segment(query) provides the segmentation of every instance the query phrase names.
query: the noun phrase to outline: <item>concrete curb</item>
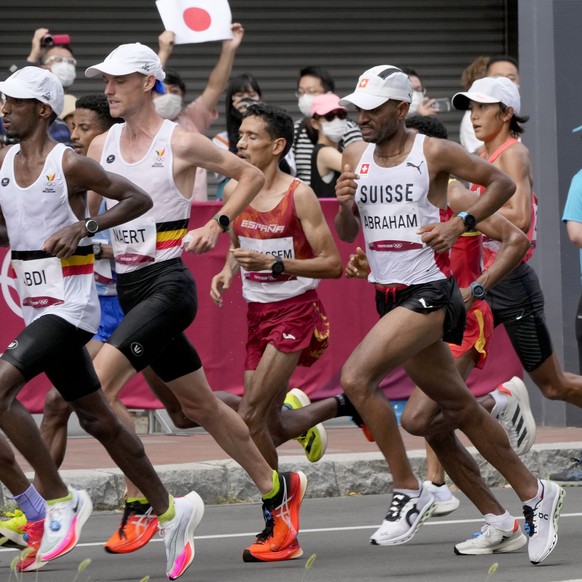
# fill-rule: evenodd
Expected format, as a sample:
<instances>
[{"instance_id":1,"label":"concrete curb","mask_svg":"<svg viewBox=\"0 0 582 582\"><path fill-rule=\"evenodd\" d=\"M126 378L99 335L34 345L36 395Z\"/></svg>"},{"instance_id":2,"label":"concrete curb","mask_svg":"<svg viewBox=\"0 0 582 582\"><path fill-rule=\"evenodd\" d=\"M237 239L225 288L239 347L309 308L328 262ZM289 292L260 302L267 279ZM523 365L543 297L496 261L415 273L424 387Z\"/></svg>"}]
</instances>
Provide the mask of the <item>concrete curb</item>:
<instances>
[{"instance_id":1,"label":"concrete curb","mask_svg":"<svg viewBox=\"0 0 582 582\"><path fill-rule=\"evenodd\" d=\"M308 477L307 498L317 498L352 495L386 494L392 492L392 477L388 470L386 462L380 453L355 453L338 455L326 455L321 462L313 464L302 458L294 456L280 456L280 470L302 470ZM159 475L172 494L182 496L193 490L198 492L206 504L218 504L232 502L260 502L260 497L256 488L241 467L235 461L212 461L210 462L156 466ZM64 480L73 487L85 489L89 492L96 510L114 510L122 507L125 488L122 472L117 469L61 471ZM579 457L582 443L569 442L535 445L523 459L532 472L542 478L547 478L550 474L570 467L572 457ZM483 477L490 486L504 486L507 481L472 448L468 448L480 465ZM414 470L422 479L425 469L425 453L421 449L407 452ZM6 507L13 503L6 489L2 488L1 506Z\"/></svg>"}]
</instances>

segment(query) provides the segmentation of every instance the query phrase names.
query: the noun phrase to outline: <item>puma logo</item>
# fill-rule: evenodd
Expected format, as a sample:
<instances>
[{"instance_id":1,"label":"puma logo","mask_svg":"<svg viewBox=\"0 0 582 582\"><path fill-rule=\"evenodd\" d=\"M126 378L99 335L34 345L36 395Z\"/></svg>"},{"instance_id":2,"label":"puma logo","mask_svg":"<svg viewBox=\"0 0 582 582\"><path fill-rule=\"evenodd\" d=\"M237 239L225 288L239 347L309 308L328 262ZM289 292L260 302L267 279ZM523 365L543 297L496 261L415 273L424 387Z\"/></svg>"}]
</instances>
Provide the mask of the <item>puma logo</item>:
<instances>
[{"instance_id":1,"label":"puma logo","mask_svg":"<svg viewBox=\"0 0 582 582\"><path fill-rule=\"evenodd\" d=\"M407 162L406 167L412 167L416 168L419 172L420 175L421 173L421 167L424 162L424 160L419 163L421 164L416 165L411 162Z\"/></svg>"}]
</instances>

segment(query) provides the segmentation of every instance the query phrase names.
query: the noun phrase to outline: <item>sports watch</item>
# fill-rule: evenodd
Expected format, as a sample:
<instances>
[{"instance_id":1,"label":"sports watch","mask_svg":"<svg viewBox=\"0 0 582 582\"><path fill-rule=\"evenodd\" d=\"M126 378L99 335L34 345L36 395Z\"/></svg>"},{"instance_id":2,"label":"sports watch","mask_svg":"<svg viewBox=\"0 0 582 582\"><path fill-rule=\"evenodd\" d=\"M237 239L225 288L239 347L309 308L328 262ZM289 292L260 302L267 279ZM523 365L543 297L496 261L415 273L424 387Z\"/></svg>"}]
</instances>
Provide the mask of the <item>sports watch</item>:
<instances>
[{"instance_id":1,"label":"sports watch","mask_svg":"<svg viewBox=\"0 0 582 582\"><path fill-rule=\"evenodd\" d=\"M90 237L94 236L98 231L99 230L99 226L97 222L93 219L87 219L85 223L85 227L87 232L87 235Z\"/></svg>"},{"instance_id":2,"label":"sports watch","mask_svg":"<svg viewBox=\"0 0 582 582\"><path fill-rule=\"evenodd\" d=\"M273 278L274 277L276 277L280 275L284 272L284 265L283 260L279 257L277 257L274 262L271 269Z\"/></svg>"},{"instance_id":3,"label":"sports watch","mask_svg":"<svg viewBox=\"0 0 582 582\"><path fill-rule=\"evenodd\" d=\"M471 231L475 229L476 224L476 220L474 216L465 211L461 211L463 212L459 212L457 216L462 219L465 227L466 231Z\"/></svg>"},{"instance_id":4,"label":"sports watch","mask_svg":"<svg viewBox=\"0 0 582 582\"><path fill-rule=\"evenodd\" d=\"M226 215L222 214L218 214L212 217L219 225L225 233L229 231L230 223L231 223L230 218Z\"/></svg>"},{"instance_id":5,"label":"sports watch","mask_svg":"<svg viewBox=\"0 0 582 582\"><path fill-rule=\"evenodd\" d=\"M477 299L484 299L486 296L487 292L485 288L482 284L475 281L475 282L471 283L470 287L472 296Z\"/></svg>"}]
</instances>

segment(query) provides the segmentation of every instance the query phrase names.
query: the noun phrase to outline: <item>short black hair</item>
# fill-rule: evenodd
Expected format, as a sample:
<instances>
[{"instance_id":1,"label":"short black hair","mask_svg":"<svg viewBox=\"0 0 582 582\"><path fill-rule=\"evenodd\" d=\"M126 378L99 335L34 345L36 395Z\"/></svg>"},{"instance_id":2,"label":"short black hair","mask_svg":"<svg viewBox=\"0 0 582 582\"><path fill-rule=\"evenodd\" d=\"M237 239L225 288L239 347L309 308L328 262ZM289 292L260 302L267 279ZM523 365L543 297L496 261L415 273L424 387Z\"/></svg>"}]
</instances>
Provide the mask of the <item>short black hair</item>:
<instances>
[{"instance_id":1,"label":"short black hair","mask_svg":"<svg viewBox=\"0 0 582 582\"><path fill-rule=\"evenodd\" d=\"M294 125L293 120L286 110L276 106L267 105L263 103L255 103L248 106L243 118L252 117L259 117L265 121L267 131L273 139L278 139L283 138L286 142L285 148L281 154L280 159L284 158L292 147L294 135Z\"/></svg>"},{"instance_id":2,"label":"short black hair","mask_svg":"<svg viewBox=\"0 0 582 582\"><path fill-rule=\"evenodd\" d=\"M428 136L443 139L448 139L448 133L446 128L442 122L438 118L431 116L414 115L405 119L405 125L410 128L415 129L420 133Z\"/></svg>"},{"instance_id":3,"label":"short black hair","mask_svg":"<svg viewBox=\"0 0 582 582\"><path fill-rule=\"evenodd\" d=\"M91 94L80 97L76 100L75 109L87 109L95 112L105 131L115 124L123 122L123 119L112 117L110 113L108 99L104 94L100 93L101 94Z\"/></svg>"},{"instance_id":4,"label":"short black hair","mask_svg":"<svg viewBox=\"0 0 582 582\"><path fill-rule=\"evenodd\" d=\"M187 94L186 93L186 87L185 83L177 71L173 70L165 70L166 75L164 81L165 84L173 85L178 87L183 95Z\"/></svg>"},{"instance_id":5,"label":"short black hair","mask_svg":"<svg viewBox=\"0 0 582 582\"><path fill-rule=\"evenodd\" d=\"M335 83L330 74L324 67L320 66L308 66L300 69L299 79L305 76L312 76L318 78L321 82L325 92L335 92Z\"/></svg>"},{"instance_id":6,"label":"short black hair","mask_svg":"<svg viewBox=\"0 0 582 582\"><path fill-rule=\"evenodd\" d=\"M486 71L489 71L490 67L494 64L498 62L508 62L513 64L516 68L519 73L519 67L517 59L511 56L507 55L497 55L491 57L487 65Z\"/></svg>"}]
</instances>

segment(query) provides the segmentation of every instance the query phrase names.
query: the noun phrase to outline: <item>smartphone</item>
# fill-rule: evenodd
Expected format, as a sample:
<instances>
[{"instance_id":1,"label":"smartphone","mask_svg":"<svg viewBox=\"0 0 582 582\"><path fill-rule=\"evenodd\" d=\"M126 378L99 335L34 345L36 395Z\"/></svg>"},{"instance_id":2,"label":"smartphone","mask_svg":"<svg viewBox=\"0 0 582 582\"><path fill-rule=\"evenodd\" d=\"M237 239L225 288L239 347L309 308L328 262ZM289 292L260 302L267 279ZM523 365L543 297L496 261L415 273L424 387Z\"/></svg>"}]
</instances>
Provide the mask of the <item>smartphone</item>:
<instances>
[{"instance_id":1,"label":"smartphone","mask_svg":"<svg viewBox=\"0 0 582 582\"><path fill-rule=\"evenodd\" d=\"M443 98L436 98L432 106L436 111L440 111L442 112L447 111L451 111L452 109L451 99L445 97Z\"/></svg>"}]
</instances>

